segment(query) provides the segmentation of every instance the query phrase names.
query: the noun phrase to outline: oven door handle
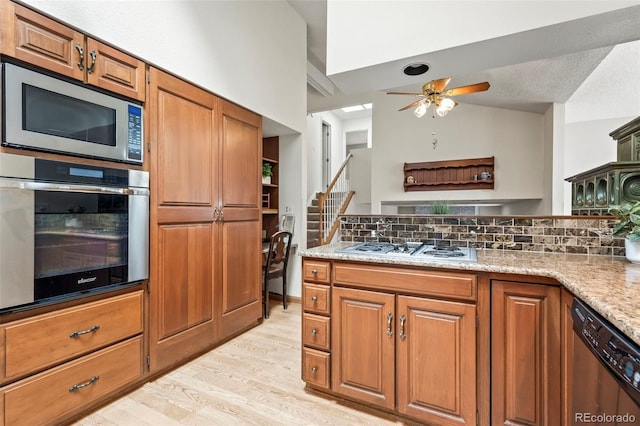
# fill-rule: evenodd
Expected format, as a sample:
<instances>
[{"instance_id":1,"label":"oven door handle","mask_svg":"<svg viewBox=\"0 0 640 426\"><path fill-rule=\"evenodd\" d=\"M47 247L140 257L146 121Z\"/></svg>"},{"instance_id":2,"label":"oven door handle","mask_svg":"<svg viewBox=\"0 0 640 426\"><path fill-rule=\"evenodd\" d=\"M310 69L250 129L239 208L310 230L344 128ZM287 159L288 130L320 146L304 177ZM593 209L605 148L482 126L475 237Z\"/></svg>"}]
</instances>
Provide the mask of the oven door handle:
<instances>
[{"instance_id":1,"label":"oven door handle","mask_svg":"<svg viewBox=\"0 0 640 426\"><path fill-rule=\"evenodd\" d=\"M28 180L5 178L0 178L0 189L15 189L39 191L69 192L92 193L120 195L134 195L149 196L149 190L146 188L128 187L124 188L120 187L114 187L87 185L72 184L51 182L47 182Z\"/></svg>"}]
</instances>

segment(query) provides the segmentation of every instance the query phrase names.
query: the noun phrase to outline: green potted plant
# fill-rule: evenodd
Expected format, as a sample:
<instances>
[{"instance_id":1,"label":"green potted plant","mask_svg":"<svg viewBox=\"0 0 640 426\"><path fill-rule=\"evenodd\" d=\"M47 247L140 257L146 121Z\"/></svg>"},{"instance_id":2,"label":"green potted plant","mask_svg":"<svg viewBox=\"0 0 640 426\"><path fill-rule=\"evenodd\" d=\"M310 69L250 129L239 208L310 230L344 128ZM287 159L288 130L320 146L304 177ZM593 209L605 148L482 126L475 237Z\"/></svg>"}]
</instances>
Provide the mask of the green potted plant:
<instances>
[{"instance_id":1,"label":"green potted plant","mask_svg":"<svg viewBox=\"0 0 640 426\"><path fill-rule=\"evenodd\" d=\"M619 221L613 228L613 235L625 236L625 255L628 260L634 263L640 263L640 201L626 203L618 206L611 206L609 210Z\"/></svg>"},{"instance_id":2,"label":"green potted plant","mask_svg":"<svg viewBox=\"0 0 640 426\"><path fill-rule=\"evenodd\" d=\"M442 214L446 215L452 213L452 209L451 206L448 201L442 200L436 200L431 204L432 210L432 214L438 215L442 215Z\"/></svg>"},{"instance_id":3,"label":"green potted plant","mask_svg":"<svg viewBox=\"0 0 640 426\"><path fill-rule=\"evenodd\" d=\"M272 168L272 164L268 162L263 162L262 165L262 183L265 184L270 184L271 182L271 178L273 174Z\"/></svg>"}]
</instances>

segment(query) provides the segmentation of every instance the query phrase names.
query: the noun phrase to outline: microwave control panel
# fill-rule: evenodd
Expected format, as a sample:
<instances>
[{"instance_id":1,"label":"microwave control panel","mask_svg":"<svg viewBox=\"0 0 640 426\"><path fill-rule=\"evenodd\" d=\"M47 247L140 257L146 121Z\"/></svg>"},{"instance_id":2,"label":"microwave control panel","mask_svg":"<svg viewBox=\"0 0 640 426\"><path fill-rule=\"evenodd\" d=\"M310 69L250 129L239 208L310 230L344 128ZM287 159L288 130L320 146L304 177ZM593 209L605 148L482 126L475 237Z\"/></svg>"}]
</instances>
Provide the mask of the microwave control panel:
<instances>
[{"instance_id":1,"label":"microwave control panel","mask_svg":"<svg viewBox=\"0 0 640 426\"><path fill-rule=\"evenodd\" d=\"M128 138L127 157L128 159L142 162L142 139L143 141L142 132L142 108L138 106L129 104L128 109Z\"/></svg>"}]
</instances>

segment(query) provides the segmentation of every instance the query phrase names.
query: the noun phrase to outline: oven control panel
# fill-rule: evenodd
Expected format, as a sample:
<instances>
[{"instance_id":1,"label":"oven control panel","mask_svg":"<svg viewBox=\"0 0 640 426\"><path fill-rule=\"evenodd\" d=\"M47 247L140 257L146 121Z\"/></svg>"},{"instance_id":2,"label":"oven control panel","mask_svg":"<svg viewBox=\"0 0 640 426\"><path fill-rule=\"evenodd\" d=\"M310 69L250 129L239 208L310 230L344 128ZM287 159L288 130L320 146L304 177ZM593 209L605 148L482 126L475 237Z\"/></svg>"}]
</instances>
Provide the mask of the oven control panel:
<instances>
[{"instance_id":1,"label":"oven control panel","mask_svg":"<svg viewBox=\"0 0 640 426\"><path fill-rule=\"evenodd\" d=\"M612 325L580 300L575 299L572 308L573 326L574 330L588 346L620 381L626 384L626 389L634 391L636 401L640 400L640 348Z\"/></svg>"}]
</instances>

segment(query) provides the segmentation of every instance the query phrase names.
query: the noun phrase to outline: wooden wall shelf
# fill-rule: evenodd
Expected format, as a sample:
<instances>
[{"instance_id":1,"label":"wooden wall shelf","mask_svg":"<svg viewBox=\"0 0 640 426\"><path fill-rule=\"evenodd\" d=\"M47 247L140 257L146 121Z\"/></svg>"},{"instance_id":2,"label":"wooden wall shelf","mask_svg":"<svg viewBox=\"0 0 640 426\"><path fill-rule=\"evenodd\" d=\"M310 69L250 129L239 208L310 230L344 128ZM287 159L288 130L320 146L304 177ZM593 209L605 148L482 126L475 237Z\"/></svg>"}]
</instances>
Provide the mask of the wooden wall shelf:
<instances>
[{"instance_id":1,"label":"wooden wall shelf","mask_svg":"<svg viewBox=\"0 0 640 426\"><path fill-rule=\"evenodd\" d=\"M411 191L459 190L480 189L493 189L495 180L494 171L494 157L414 163L404 163L404 192ZM490 177L482 179L482 173L488 173Z\"/></svg>"}]
</instances>

